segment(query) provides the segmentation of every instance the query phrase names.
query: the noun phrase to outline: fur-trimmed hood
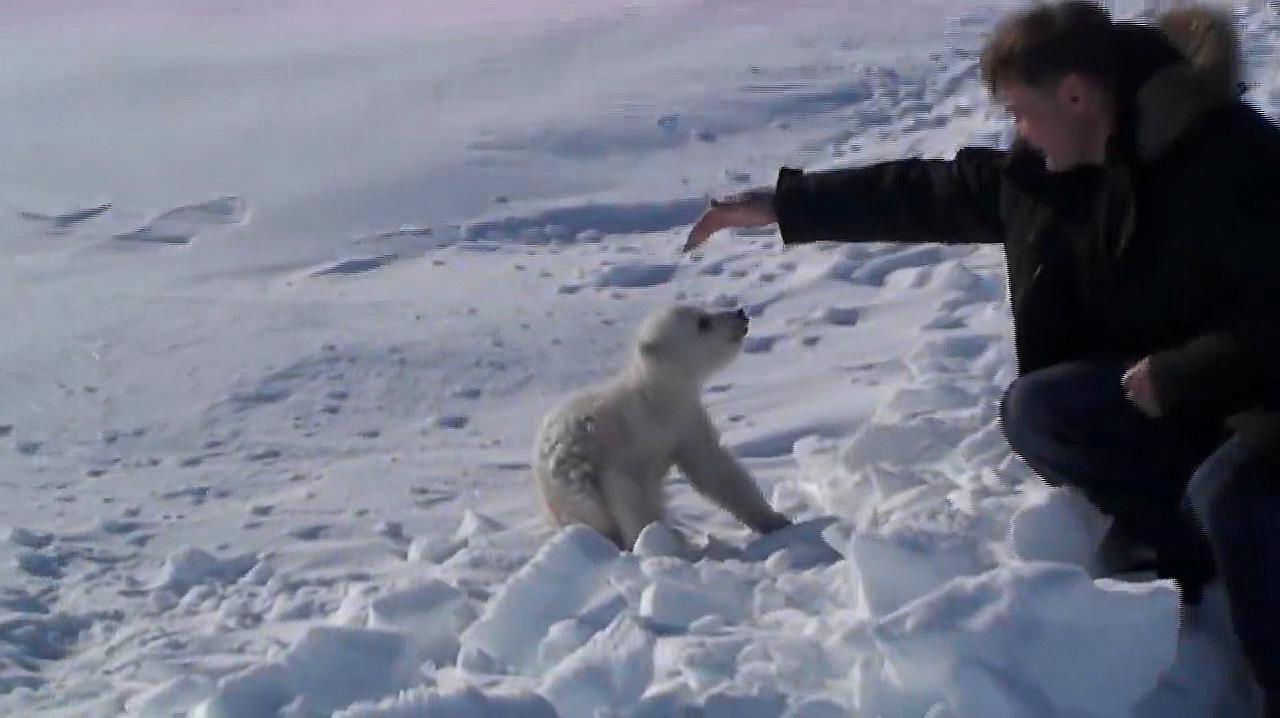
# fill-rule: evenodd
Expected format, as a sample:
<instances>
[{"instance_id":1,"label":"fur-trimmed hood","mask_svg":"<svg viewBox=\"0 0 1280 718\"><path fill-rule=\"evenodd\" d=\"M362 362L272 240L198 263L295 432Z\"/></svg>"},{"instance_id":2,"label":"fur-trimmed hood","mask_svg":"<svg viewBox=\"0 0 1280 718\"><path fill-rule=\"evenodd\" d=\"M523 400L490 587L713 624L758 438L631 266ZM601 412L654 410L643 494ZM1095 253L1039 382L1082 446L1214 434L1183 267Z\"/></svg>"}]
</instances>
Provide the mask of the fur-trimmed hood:
<instances>
[{"instance_id":1,"label":"fur-trimmed hood","mask_svg":"<svg viewBox=\"0 0 1280 718\"><path fill-rule=\"evenodd\" d=\"M1240 40L1228 13L1217 8L1194 6L1171 10L1155 18L1154 27L1135 24L1116 24L1121 35L1119 48L1122 71L1120 98L1123 103L1128 93L1128 110L1133 116L1126 118L1122 108L1121 127L1128 120L1133 152L1140 161L1148 161L1158 156L1208 112L1239 97L1243 89L1243 66Z\"/></svg>"}]
</instances>

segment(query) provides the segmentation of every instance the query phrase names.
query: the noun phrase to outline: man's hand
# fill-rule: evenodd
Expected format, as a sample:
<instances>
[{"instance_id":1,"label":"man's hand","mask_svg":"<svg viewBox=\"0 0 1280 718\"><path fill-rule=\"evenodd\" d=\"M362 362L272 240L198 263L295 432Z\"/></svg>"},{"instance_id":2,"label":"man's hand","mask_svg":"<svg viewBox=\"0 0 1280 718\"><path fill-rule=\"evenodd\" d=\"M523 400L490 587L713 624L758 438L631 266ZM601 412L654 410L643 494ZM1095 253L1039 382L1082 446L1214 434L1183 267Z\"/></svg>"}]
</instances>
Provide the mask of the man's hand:
<instances>
[{"instance_id":1,"label":"man's hand","mask_svg":"<svg viewBox=\"0 0 1280 718\"><path fill-rule=\"evenodd\" d=\"M727 228L764 226L777 221L773 208L773 200L774 192L772 188L765 187L748 190L741 193L710 201L710 207L694 225L682 250L687 253L700 246L715 232Z\"/></svg>"},{"instance_id":2,"label":"man's hand","mask_svg":"<svg viewBox=\"0 0 1280 718\"><path fill-rule=\"evenodd\" d=\"M1127 398L1132 404L1149 417L1158 418L1163 414L1157 400L1150 372L1150 356L1139 361L1126 371L1122 378L1122 384Z\"/></svg>"}]
</instances>

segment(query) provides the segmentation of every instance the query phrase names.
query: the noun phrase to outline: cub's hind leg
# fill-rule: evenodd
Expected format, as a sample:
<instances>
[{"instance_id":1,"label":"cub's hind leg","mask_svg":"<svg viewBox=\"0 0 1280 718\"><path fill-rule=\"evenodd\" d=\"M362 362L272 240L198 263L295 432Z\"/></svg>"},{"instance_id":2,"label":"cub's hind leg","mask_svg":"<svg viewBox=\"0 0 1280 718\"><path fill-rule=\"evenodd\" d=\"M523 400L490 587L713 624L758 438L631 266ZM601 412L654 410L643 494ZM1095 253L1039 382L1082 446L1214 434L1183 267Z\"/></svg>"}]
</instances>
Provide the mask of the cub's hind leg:
<instances>
[{"instance_id":1,"label":"cub's hind leg","mask_svg":"<svg viewBox=\"0 0 1280 718\"><path fill-rule=\"evenodd\" d=\"M622 536L594 475L558 476L540 467L534 472L544 510L553 525L563 527L578 524L586 525L621 546Z\"/></svg>"},{"instance_id":2,"label":"cub's hind leg","mask_svg":"<svg viewBox=\"0 0 1280 718\"><path fill-rule=\"evenodd\" d=\"M601 491L612 520L620 534L619 546L625 550L631 550L643 529L651 523L666 518L660 481L647 481L616 470L602 474Z\"/></svg>"}]
</instances>

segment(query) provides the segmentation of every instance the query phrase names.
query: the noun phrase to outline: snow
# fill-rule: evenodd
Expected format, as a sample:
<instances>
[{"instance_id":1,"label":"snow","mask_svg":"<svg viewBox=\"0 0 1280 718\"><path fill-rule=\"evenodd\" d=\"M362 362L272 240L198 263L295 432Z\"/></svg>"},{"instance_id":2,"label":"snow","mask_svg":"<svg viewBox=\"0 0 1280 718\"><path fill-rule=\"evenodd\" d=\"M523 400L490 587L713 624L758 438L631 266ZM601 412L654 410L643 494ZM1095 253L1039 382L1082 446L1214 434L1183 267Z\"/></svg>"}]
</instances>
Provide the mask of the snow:
<instances>
[{"instance_id":1,"label":"snow","mask_svg":"<svg viewBox=\"0 0 1280 718\"><path fill-rule=\"evenodd\" d=\"M452 716L475 716L479 718L555 718L557 714L554 708L543 696L529 689L513 689L502 687L485 690L470 686L461 688L441 690L421 687L411 689L373 705L361 702L335 714L335 718L448 718Z\"/></svg>"},{"instance_id":2,"label":"snow","mask_svg":"<svg viewBox=\"0 0 1280 718\"><path fill-rule=\"evenodd\" d=\"M678 252L708 197L772 182L780 165L828 168L1009 142L1010 128L977 81L974 50L1003 8L957 0L841 4L692 2L420 3L180 3L20 3L0 44L8 111L0 118L0 317L13 341L0 342L0 565L0 715L277 716L925 716L1248 716L1251 687L1220 584L1210 585L1203 606L1180 615L1173 585L1144 575L1094 580L1084 571L1107 521L1074 491L1045 487L1004 445L996 403L1014 374L1003 256L997 247L873 244L782 247L775 228L720 232L692 257ZM677 300L748 312L753 322L741 356L703 396L723 439L795 526L758 538L672 475L669 520L646 527L632 553L583 527L550 530L529 479L530 443L539 418L567 393L615 372L643 315ZM1279 108L1277 24L1270 11L1239 9L1255 101L1271 114Z\"/></svg>"},{"instance_id":3,"label":"snow","mask_svg":"<svg viewBox=\"0 0 1280 718\"><path fill-rule=\"evenodd\" d=\"M1063 487L1031 491L1010 519L1010 547L1017 556L1028 561L1050 561L1085 566L1098 547L1110 520L1075 490Z\"/></svg>"},{"instance_id":4,"label":"snow","mask_svg":"<svg viewBox=\"0 0 1280 718\"><path fill-rule=\"evenodd\" d=\"M385 594L370 604L368 623L369 627L401 632L410 636L415 644L420 656L439 665L447 665L456 661L458 649L457 635L476 618L473 608L459 589L443 581L433 580L424 584Z\"/></svg>"},{"instance_id":5,"label":"snow","mask_svg":"<svg viewBox=\"0 0 1280 718\"><path fill-rule=\"evenodd\" d=\"M1003 566L977 576L960 577L888 615L875 624L874 633L896 675L912 675L911 691L935 682L959 681L961 693L974 681L982 687L979 693L1000 693L999 700L1040 709L1036 712L1053 714L1126 715L1140 698L1154 688L1159 677L1174 661L1179 619L1176 592L1170 580L1135 586L1110 579L1092 580L1080 567L1038 562ZM976 671L966 668L971 663L982 668Z\"/></svg>"},{"instance_id":6,"label":"snow","mask_svg":"<svg viewBox=\"0 0 1280 718\"><path fill-rule=\"evenodd\" d=\"M561 715L589 715L602 706L631 706L639 700L651 681L655 636L631 616L619 615L609 626L598 632L584 645L547 672L540 689Z\"/></svg>"},{"instance_id":7,"label":"snow","mask_svg":"<svg viewBox=\"0 0 1280 718\"><path fill-rule=\"evenodd\" d=\"M606 572L619 552L610 540L581 525L566 530L547 543L536 555L500 588L477 621L461 635L462 651L458 662L485 668L497 668L523 674L532 671L537 643L553 623L571 617L606 581Z\"/></svg>"}]
</instances>

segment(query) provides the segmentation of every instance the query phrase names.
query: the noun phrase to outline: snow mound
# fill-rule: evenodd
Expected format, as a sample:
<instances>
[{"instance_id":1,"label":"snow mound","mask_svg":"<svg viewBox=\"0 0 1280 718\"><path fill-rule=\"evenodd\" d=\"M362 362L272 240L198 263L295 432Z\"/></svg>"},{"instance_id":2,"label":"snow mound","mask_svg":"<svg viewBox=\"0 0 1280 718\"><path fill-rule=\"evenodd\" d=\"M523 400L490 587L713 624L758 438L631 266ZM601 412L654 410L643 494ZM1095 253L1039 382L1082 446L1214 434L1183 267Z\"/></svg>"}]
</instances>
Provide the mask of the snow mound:
<instances>
[{"instance_id":1,"label":"snow mound","mask_svg":"<svg viewBox=\"0 0 1280 718\"><path fill-rule=\"evenodd\" d=\"M167 556L159 578L152 588L159 590L167 590L181 596L194 586L206 584L228 583L237 580L248 572L258 561L251 553L225 559L220 559L198 548L186 546Z\"/></svg>"},{"instance_id":2,"label":"snow mound","mask_svg":"<svg viewBox=\"0 0 1280 718\"><path fill-rule=\"evenodd\" d=\"M868 616L883 616L892 612L910 601L926 595L938 589L954 578L976 573L982 566L972 547L967 545L945 545L934 537L905 535L891 536L858 535L852 537L848 549L856 594L855 605Z\"/></svg>"},{"instance_id":3,"label":"snow mound","mask_svg":"<svg viewBox=\"0 0 1280 718\"><path fill-rule=\"evenodd\" d=\"M373 601L369 608L368 627L399 631L410 636L421 657L438 665L448 665L454 662L459 648L457 637L476 617L475 609L459 589L440 580L433 580L426 583L386 594Z\"/></svg>"},{"instance_id":4,"label":"snow mound","mask_svg":"<svg viewBox=\"0 0 1280 718\"><path fill-rule=\"evenodd\" d=\"M1091 580L1081 567L1049 563L1006 564L981 575L956 578L938 590L901 607L878 622L872 631L896 674L911 676L912 691L947 690L980 706L1013 710L1012 714L1045 715L1044 708L1065 715L1127 715L1142 696L1152 690L1175 658L1179 619L1177 595L1171 580L1134 584L1105 579Z\"/></svg>"},{"instance_id":5,"label":"snow mound","mask_svg":"<svg viewBox=\"0 0 1280 718\"><path fill-rule=\"evenodd\" d=\"M634 619L626 616L618 616L607 628L593 636L591 640L561 662L546 675L541 690L561 715L593 715L598 706L626 706L637 702L651 682L653 667L654 636Z\"/></svg>"},{"instance_id":6,"label":"snow mound","mask_svg":"<svg viewBox=\"0 0 1280 718\"><path fill-rule=\"evenodd\" d=\"M294 715L327 714L358 701L376 699L415 685L422 680L414 653L407 638L395 632L327 626L317 626L310 629L280 660L251 668L218 681L214 694L193 712L201 718L246 718L250 716L275 716L287 708Z\"/></svg>"},{"instance_id":7,"label":"snow mound","mask_svg":"<svg viewBox=\"0 0 1280 718\"><path fill-rule=\"evenodd\" d=\"M334 718L453 718L463 716L478 718L558 718L555 708L541 695L528 689L500 686L482 689L471 686L446 690L418 687L401 692L398 696L381 701L375 705L360 703L334 714Z\"/></svg>"},{"instance_id":8,"label":"snow mound","mask_svg":"<svg viewBox=\"0 0 1280 718\"><path fill-rule=\"evenodd\" d=\"M1011 547L1016 555L1027 561L1051 561L1086 566L1106 530L1109 519L1077 492L1066 487L1031 492L1025 501L1011 517L1009 531Z\"/></svg>"},{"instance_id":9,"label":"snow mound","mask_svg":"<svg viewBox=\"0 0 1280 718\"><path fill-rule=\"evenodd\" d=\"M478 620L462 634L459 665L482 672L527 674L532 670L538 644L552 624L569 617L605 585L605 572L620 553L610 540L581 525L567 528L550 541L496 593Z\"/></svg>"}]
</instances>

